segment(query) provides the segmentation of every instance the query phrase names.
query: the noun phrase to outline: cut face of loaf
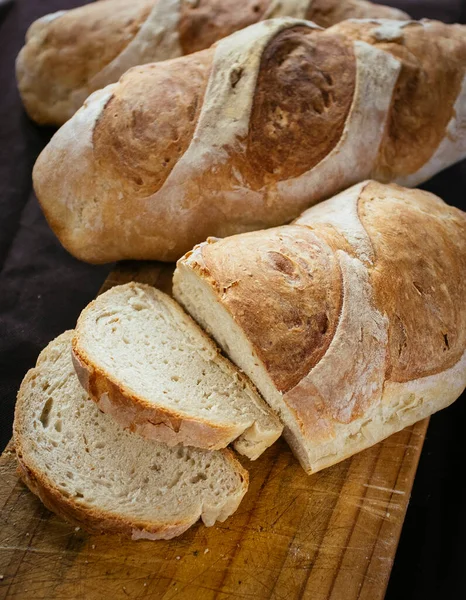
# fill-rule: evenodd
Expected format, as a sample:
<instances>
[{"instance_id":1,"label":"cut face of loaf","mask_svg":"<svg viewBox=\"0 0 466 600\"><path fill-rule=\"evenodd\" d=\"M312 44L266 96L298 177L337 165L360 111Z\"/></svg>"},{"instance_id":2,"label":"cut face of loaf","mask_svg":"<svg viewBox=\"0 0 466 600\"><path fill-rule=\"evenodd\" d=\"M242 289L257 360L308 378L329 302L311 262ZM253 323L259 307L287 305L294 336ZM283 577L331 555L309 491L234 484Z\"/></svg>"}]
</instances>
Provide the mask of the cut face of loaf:
<instances>
[{"instance_id":1,"label":"cut face of loaf","mask_svg":"<svg viewBox=\"0 0 466 600\"><path fill-rule=\"evenodd\" d=\"M143 436L160 441L172 446L179 443L209 449L220 449L232 442L236 450L254 460L281 435L282 429L280 422L247 379L226 359L220 355L218 347L201 330L191 318L167 295L147 285L131 283L115 287L100 296L85 309L79 318L73 341L73 357L80 381L101 410L109 414L123 426Z\"/></svg>"},{"instance_id":2,"label":"cut face of loaf","mask_svg":"<svg viewBox=\"0 0 466 600\"><path fill-rule=\"evenodd\" d=\"M17 79L25 107L31 117L39 123L61 125L77 111L90 93L116 81L131 67L152 62L167 60L207 48L220 39L261 20L277 17L306 18L326 28L347 18L375 18L408 19L408 15L398 10L361 0L206 0L197 3L187 0L102 0L82 7L46 15L32 24L27 33L26 44L17 59Z\"/></svg>"},{"instance_id":3,"label":"cut face of loaf","mask_svg":"<svg viewBox=\"0 0 466 600\"><path fill-rule=\"evenodd\" d=\"M466 215L426 192L366 181L307 211L291 225L202 243L178 262L174 277L174 296L216 340L232 360L248 375L285 425L285 436L308 473L318 471L380 441L395 432L451 404L462 392L466 384Z\"/></svg>"},{"instance_id":4,"label":"cut face of loaf","mask_svg":"<svg viewBox=\"0 0 466 600\"><path fill-rule=\"evenodd\" d=\"M78 258L93 262L133 259L174 260L210 235L220 237L287 223L314 203L368 177L414 185L466 156L466 83L466 27L435 22L406 22L379 20L347 21L323 31L310 22L293 19L277 19L258 23L218 42L215 47L181 58L131 69L117 82L92 95L81 110L60 129L38 159L34 169L34 187L48 221L65 247Z\"/></svg>"},{"instance_id":5,"label":"cut face of loaf","mask_svg":"<svg viewBox=\"0 0 466 600\"><path fill-rule=\"evenodd\" d=\"M181 447L173 448L142 438L119 427L112 418L104 414L88 399L75 374L71 359L71 341L73 332L69 331L58 337L40 354L36 367L28 372L19 391L15 414L14 439L21 478L49 509L91 532L121 533L136 539L169 539L184 532L201 517L207 527L224 520L236 510L248 487L248 474L228 450L213 452Z\"/></svg>"}]
</instances>

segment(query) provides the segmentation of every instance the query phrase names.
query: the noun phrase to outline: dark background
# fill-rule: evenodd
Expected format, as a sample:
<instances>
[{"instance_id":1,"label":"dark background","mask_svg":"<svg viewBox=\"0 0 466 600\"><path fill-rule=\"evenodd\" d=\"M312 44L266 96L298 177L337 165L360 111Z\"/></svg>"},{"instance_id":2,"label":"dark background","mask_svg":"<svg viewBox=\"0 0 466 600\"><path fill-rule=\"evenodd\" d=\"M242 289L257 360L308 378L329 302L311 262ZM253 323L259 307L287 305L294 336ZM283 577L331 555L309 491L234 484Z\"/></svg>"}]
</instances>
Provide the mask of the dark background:
<instances>
[{"instance_id":1,"label":"dark background","mask_svg":"<svg viewBox=\"0 0 466 600\"><path fill-rule=\"evenodd\" d=\"M95 295L111 266L90 266L75 260L63 250L49 229L35 199L31 184L31 170L37 156L54 130L36 127L24 114L15 84L14 60L22 45L27 27L35 19L47 13L84 4L83 0L17 0L9 5L0 6L0 403L0 450L10 439L16 391L27 369L33 366L40 351L49 341L66 329L73 327L80 311ZM463 398L451 407L434 416L431 420L387 595L388 600L421 599L457 600L466 599L466 480L463 473L466 454L466 407ZM415 18L428 17L450 22L466 22L466 0L386 0L391 4L407 11ZM437 176L424 187L457 206L462 206L466 185L466 161Z\"/></svg>"}]
</instances>

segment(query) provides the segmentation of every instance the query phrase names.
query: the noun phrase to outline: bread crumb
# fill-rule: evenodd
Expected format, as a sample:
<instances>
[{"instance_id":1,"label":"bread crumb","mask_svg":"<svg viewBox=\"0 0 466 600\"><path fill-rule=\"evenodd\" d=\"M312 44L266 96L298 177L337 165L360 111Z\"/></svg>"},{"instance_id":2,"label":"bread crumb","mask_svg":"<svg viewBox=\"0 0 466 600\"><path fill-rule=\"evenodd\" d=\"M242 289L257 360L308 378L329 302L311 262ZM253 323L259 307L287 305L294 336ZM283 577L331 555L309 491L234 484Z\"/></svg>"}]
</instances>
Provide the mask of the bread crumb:
<instances>
[{"instance_id":1,"label":"bread crumb","mask_svg":"<svg viewBox=\"0 0 466 600\"><path fill-rule=\"evenodd\" d=\"M76 532L80 530L80 527L75 527L75 530Z\"/></svg>"},{"instance_id":2,"label":"bread crumb","mask_svg":"<svg viewBox=\"0 0 466 600\"><path fill-rule=\"evenodd\" d=\"M147 583L144 583L144 587L148 586L147 585Z\"/></svg>"},{"instance_id":3,"label":"bread crumb","mask_svg":"<svg viewBox=\"0 0 466 600\"><path fill-rule=\"evenodd\" d=\"M0 574L0 581L4 579L4 575L2 574Z\"/></svg>"},{"instance_id":4,"label":"bread crumb","mask_svg":"<svg viewBox=\"0 0 466 600\"><path fill-rule=\"evenodd\" d=\"M95 549L96 545L95 547L95 544L92 544L91 548L94 549Z\"/></svg>"},{"instance_id":5,"label":"bread crumb","mask_svg":"<svg viewBox=\"0 0 466 600\"><path fill-rule=\"evenodd\" d=\"M207 554L209 552L209 548L207 548L204 550L204 554Z\"/></svg>"},{"instance_id":6,"label":"bread crumb","mask_svg":"<svg viewBox=\"0 0 466 600\"><path fill-rule=\"evenodd\" d=\"M182 557L178 556L177 555L176 560L180 560L180 558Z\"/></svg>"},{"instance_id":7,"label":"bread crumb","mask_svg":"<svg viewBox=\"0 0 466 600\"><path fill-rule=\"evenodd\" d=\"M28 531L25 535L28 536L30 535Z\"/></svg>"}]
</instances>

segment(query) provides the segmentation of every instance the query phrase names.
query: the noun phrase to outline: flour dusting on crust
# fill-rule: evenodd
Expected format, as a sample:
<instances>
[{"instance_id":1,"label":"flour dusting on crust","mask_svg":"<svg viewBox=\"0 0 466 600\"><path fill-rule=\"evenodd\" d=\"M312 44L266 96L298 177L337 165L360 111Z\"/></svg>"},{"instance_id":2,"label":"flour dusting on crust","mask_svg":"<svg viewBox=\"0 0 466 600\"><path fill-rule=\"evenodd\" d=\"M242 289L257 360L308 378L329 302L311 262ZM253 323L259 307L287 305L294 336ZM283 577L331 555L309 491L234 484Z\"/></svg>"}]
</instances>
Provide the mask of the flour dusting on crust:
<instances>
[{"instance_id":1,"label":"flour dusting on crust","mask_svg":"<svg viewBox=\"0 0 466 600\"><path fill-rule=\"evenodd\" d=\"M180 0L158 0L137 34L125 49L111 62L91 79L89 83L89 89L94 90L116 81L131 67L151 62L156 62L178 57L183 54L179 39L178 28L180 17Z\"/></svg>"},{"instance_id":2,"label":"flour dusting on crust","mask_svg":"<svg viewBox=\"0 0 466 600\"><path fill-rule=\"evenodd\" d=\"M379 19L380 26L374 31L374 36L378 41L382 41L389 42L401 40L403 37L403 28L411 24L421 25L421 23L414 21L399 21L387 19Z\"/></svg>"},{"instance_id":3,"label":"flour dusting on crust","mask_svg":"<svg viewBox=\"0 0 466 600\"><path fill-rule=\"evenodd\" d=\"M315 441L320 433L332 430L332 422L349 423L379 403L382 395L386 364L388 332L388 319L375 308L372 296L372 289L367 268L359 259L353 258L343 251L337 250L337 255L343 275L343 302L341 316L334 336L326 353L297 386L284 395L284 400L288 406L298 414L302 424L304 437Z\"/></svg>"},{"instance_id":4,"label":"flour dusting on crust","mask_svg":"<svg viewBox=\"0 0 466 600\"><path fill-rule=\"evenodd\" d=\"M308 205L321 198L329 195L335 191L335 181L344 181L347 186L369 178L382 140L392 98L392 94L401 68L401 63L390 54L363 42L357 41L354 45L357 62L357 79L354 100L339 143L322 161L310 170L297 177L277 183L277 188L283 197L308 197ZM316 197L312 194L315 189Z\"/></svg>"},{"instance_id":5,"label":"flour dusting on crust","mask_svg":"<svg viewBox=\"0 0 466 600\"><path fill-rule=\"evenodd\" d=\"M203 104L192 142L167 179L166 184L177 176L177 171L187 164L197 169L207 160L213 163L229 158L225 148L240 144L240 138L247 136L255 89L263 52L272 39L285 29L298 26L321 29L310 22L289 18L281 20L265 21L239 31L218 43L215 50L212 69Z\"/></svg>"},{"instance_id":6,"label":"flour dusting on crust","mask_svg":"<svg viewBox=\"0 0 466 600\"><path fill-rule=\"evenodd\" d=\"M272 0L265 13L263 18L267 19L283 17L290 17L300 19L304 19L308 10L313 3L313 0Z\"/></svg>"},{"instance_id":7,"label":"flour dusting on crust","mask_svg":"<svg viewBox=\"0 0 466 600\"><path fill-rule=\"evenodd\" d=\"M297 225L308 225L312 226L315 223L324 223L332 225L343 234L363 262L372 263L374 259L374 253L371 241L358 215L358 205L360 196L364 188L369 184L367 180L344 191L330 199L318 204L304 212L295 222Z\"/></svg>"}]
</instances>

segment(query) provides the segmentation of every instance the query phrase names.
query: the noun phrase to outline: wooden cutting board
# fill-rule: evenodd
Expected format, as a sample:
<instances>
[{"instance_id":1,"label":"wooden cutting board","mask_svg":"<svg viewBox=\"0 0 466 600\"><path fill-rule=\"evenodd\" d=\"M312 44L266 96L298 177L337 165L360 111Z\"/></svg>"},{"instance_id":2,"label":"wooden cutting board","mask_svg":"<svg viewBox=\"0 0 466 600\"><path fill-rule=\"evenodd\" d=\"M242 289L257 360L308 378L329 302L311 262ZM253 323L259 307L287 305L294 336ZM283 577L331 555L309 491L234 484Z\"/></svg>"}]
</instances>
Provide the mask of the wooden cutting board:
<instances>
[{"instance_id":1,"label":"wooden cutting board","mask_svg":"<svg viewBox=\"0 0 466 600\"><path fill-rule=\"evenodd\" d=\"M210 528L197 524L178 539L158 542L132 542L116 536L91 536L67 524L44 508L40 501L19 481L15 471L14 448L10 445L0 459L0 599L29 600L106 600L133 599L180 600L243 599L378 600L383 598L393 562L428 422L425 420L391 437L385 441L333 467L311 476L305 474L283 441L279 441L255 462L241 461L250 472L250 488L237 512L224 523ZM128 263L113 271L101 290L132 280L149 283L169 292L172 268L154 263Z\"/></svg>"}]
</instances>

